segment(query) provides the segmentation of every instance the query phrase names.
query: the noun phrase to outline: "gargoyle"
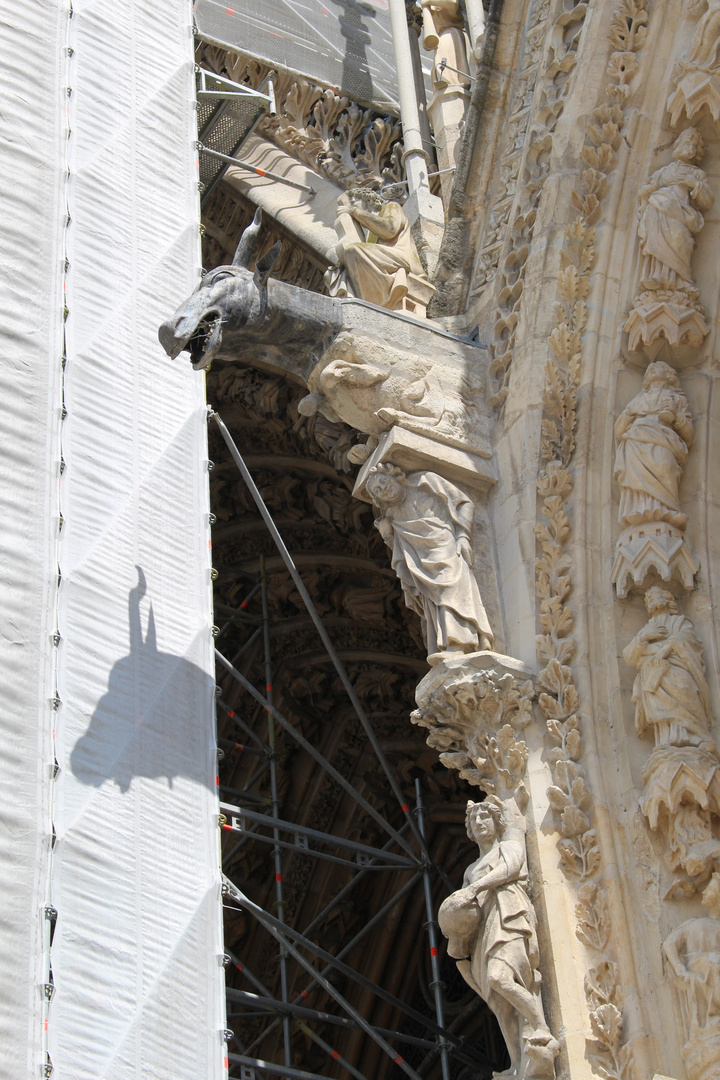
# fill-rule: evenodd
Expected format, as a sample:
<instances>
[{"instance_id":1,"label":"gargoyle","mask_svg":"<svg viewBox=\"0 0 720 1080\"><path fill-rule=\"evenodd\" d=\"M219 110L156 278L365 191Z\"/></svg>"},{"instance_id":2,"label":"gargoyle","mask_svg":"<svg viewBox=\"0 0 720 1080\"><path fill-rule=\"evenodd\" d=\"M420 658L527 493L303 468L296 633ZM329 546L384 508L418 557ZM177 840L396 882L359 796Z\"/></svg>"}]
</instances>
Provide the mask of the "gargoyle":
<instances>
[{"instance_id":1,"label":"gargoyle","mask_svg":"<svg viewBox=\"0 0 720 1080\"><path fill-rule=\"evenodd\" d=\"M207 274L192 294L159 329L159 341L172 359L187 350L195 369L207 368L214 359L254 359L284 372L291 370L304 381L342 325L342 315L337 301L268 277L280 251L280 241L257 261L254 273L248 269L259 241L262 212L258 208L252 223L242 234L232 265L219 266Z\"/></svg>"}]
</instances>

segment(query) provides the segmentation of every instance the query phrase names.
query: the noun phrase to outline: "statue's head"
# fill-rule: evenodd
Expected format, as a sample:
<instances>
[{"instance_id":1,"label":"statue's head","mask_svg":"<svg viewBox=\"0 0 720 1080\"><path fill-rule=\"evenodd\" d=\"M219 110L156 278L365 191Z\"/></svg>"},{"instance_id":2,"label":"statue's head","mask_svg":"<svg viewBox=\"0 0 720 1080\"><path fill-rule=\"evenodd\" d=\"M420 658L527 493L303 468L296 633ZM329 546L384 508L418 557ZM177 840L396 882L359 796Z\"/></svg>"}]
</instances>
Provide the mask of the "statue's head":
<instances>
[{"instance_id":1,"label":"statue's head","mask_svg":"<svg viewBox=\"0 0 720 1080\"><path fill-rule=\"evenodd\" d=\"M366 485L368 493L376 504L382 506L397 503L403 497L403 487L406 477L402 469L390 464L380 464L371 468Z\"/></svg>"},{"instance_id":2,"label":"statue's head","mask_svg":"<svg viewBox=\"0 0 720 1080\"><path fill-rule=\"evenodd\" d=\"M491 795L481 802L468 801L465 821L468 836L481 846L488 846L503 832L502 811L502 802L495 796Z\"/></svg>"},{"instance_id":3,"label":"statue's head","mask_svg":"<svg viewBox=\"0 0 720 1080\"><path fill-rule=\"evenodd\" d=\"M643 389L646 390L654 386L658 386L662 385L671 387L675 389L679 389L679 380L676 372L670 365L663 361L656 361L648 365L643 380Z\"/></svg>"},{"instance_id":4,"label":"statue's head","mask_svg":"<svg viewBox=\"0 0 720 1080\"><path fill-rule=\"evenodd\" d=\"M673 159L690 163L698 163L702 158L704 150L704 142L702 137L696 128L689 128L680 133L673 146Z\"/></svg>"},{"instance_id":5,"label":"statue's head","mask_svg":"<svg viewBox=\"0 0 720 1080\"><path fill-rule=\"evenodd\" d=\"M353 201L361 201L369 210L380 211L385 204L385 201L381 194L375 189L368 187L354 187L349 189L347 193Z\"/></svg>"},{"instance_id":6,"label":"statue's head","mask_svg":"<svg viewBox=\"0 0 720 1080\"><path fill-rule=\"evenodd\" d=\"M678 608L677 603L673 595L669 590L659 586L651 586L646 592L644 597L646 609L648 613L651 617L656 614L667 612L671 614L678 614Z\"/></svg>"}]
</instances>

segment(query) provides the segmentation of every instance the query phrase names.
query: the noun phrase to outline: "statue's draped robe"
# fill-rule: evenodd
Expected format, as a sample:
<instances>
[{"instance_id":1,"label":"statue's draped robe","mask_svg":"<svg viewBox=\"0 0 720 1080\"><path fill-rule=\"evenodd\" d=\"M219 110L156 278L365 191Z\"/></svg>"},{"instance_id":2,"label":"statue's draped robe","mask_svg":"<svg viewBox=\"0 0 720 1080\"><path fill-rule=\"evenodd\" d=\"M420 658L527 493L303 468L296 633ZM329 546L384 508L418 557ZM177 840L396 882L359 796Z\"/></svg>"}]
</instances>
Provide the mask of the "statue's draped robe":
<instances>
[{"instance_id":1,"label":"statue's draped robe","mask_svg":"<svg viewBox=\"0 0 720 1080\"><path fill-rule=\"evenodd\" d=\"M653 616L647 625L653 628L664 627L667 631L667 638L651 642L643 640L643 630L632 640L623 653L625 661L639 670L633 686L632 700L636 708L636 727L639 735L653 728L657 746L686 745L690 742L703 743L709 740L710 696L702 665L702 647L690 620L681 615L664 613Z\"/></svg>"},{"instance_id":2,"label":"statue's draped robe","mask_svg":"<svg viewBox=\"0 0 720 1080\"><path fill-rule=\"evenodd\" d=\"M638 234L644 259L642 275L644 284L650 282L670 286L692 286L691 258L694 245L694 236L702 227L704 220L702 213L691 205L691 198L695 200L702 211L712 207L713 196L705 180L705 173L697 167L681 161L674 161L656 172L641 193L645 203L641 213Z\"/></svg>"},{"instance_id":3,"label":"statue's draped robe","mask_svg":"<svg viewBox=\"0 0 720 1080\"><path fill-rule=\"evenodd\" d=\"M468 904L453 904L454 894L445 901L441 910L441 928L449 939L448 950L450 955L459 959L470 956L472 977L482 998L493 1008L495 992L490 987L487 976L488 963L492 959L503 961L512 972L515 980L532 993L535 989L535 973L539 960L535 913L524 886L527 876L524 841L513 839L496 842L487 854L469 866L465 873L464 886L469 885L499 867L505 868L506 881L489 889Z\"/></svg>"},{"instance_id":4,"label":"statue's draped robe","mask_svg":"<svg viewBox=\"0 0 720 1080\"><path fill-rule=\"evenodd\" d=\"M679 427L688 440L692 438L692 423L687 402L683 394L668 388L651 388L640 393L631 401L618 419L615 430L617 442L614 474L621 488L619 518L623 525L638 524L645 520L664 520L683 528L688 518L680 513L679 488L683 465L688 457L688 444L674 428Z\"/></svg>"},{"instance_id":5,"label":"statue's draped robe","mask_svg":"<svg viewBox=\"0 0 720 1080\"><path fill-rule=\"evenodd\" d=\"M391 309L395 308L408 292L407 273L424 276L424 270L417 254L407 218L398 203L388 202L378 211L357 207L352 208L351 215L358 223L368 229L369 240L351 243L343 246L342 258L355 294L368 302Z\"/></svg>"},{"instance_id":6,"label":"statue's draped robe","mask_svg":"<svg viewBox=\"0 0 720 1080\"><path fill-rule=\"evenodd\" d=\"M480 634L492 641L492 633L473 571L457 550L460 536L469 537L473 511L472 502L455 486L428 472L409 476L404 485L405 496L401 502L388 508L386 515L393 528L393 548L392 565L402 584L407 604L424 618L428 654L444 651L453 645L468 651L479 648Z\"/></svg>"}]
</instances>

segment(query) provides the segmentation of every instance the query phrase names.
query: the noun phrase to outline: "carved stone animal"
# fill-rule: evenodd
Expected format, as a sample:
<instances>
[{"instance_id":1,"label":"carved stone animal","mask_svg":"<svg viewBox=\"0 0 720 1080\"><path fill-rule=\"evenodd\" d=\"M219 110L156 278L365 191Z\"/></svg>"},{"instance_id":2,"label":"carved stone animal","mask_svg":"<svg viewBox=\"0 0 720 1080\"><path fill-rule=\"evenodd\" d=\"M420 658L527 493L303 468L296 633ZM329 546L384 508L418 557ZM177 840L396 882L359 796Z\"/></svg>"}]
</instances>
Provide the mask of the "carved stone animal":
<instances>
[{"instance_id":1,"label":"carved stone animal","mask_svg":"<svg viewBox=\"0 0 720 1080\"><path fill-rule=\"evenodd\" d=\"M232 265L221 266L209 272L191 295L159 329L159 341L172 359L187 350L195 369L207 368L214 359L249 360L273 370L294 373L304 382L321 355L342 327L341 309L337 301L276 280L267 280L280 251L280 241L257 261L254 274L249 268L259 241L261 212L258 208L252 224L242 234Z\"/></svg>"}]
</instances>

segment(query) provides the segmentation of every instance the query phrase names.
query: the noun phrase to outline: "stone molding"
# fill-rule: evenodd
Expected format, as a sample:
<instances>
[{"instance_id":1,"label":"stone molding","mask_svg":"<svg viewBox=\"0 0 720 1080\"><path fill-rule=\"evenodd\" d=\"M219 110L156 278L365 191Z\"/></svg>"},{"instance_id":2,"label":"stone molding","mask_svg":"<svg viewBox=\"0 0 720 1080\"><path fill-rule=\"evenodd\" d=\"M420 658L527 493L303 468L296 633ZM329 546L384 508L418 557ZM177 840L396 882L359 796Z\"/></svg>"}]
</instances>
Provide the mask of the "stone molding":
<instances>
[{"instance_id":1,"label":"stone molding","mask_svg":"<svg viewBox=\"0 0 720 1080\"><path fill-rule=\"evenodd\" d=\"M561 2L556 10L552 26L547 35L551 42L535 101L534 120L527 130L520 189L513 203L514 215L506 240L507 246L496 288L498 298L489 350L490 359L488 397L490 404L499 409L503 406L507 393L517 329L520 317L526 265L531 246L538 207L544 183L550 171L553 136L559 119L563 112L571 75L575 67L578 44L587 9L585 3L569 6ZM546 10L542 5L538 9L538 26L545 16ZM483 285L478 283L475 292L484 286L486 271L481 270ZM531 95L534 77L525 90Z\"/></svg>"},{"instance_id":2,"label":"stone molding","mask_svg":"<svg viewBox=\"0 0 720 1080\"><path fill-rule=\"evenodd\" d=\"M566 227L546 372L541 442L541 469L537 483L544 518L535 528L541 552L535 561L541 632L537 640L538 658L544 665L537 680L544 691L538 701L545 716L552 747L548 755L554 782L547 796L559 820L561 865L566 875L579 884L576 905L576 935L598 958L585 977L585 991L593 1037L588 1040L588 1056L594 1072L608 1080L632 1080L635 1074L633 1051L623 1032L623 997L617 965L607 954L612 949L610 911L605 885L593 879L603 868L598 832L593 826L593 802L582 761L583 748L579 698L571 664L575 653L573 612L568 602L572 591L572 558L567 550L571 529L567 510L574 486L572 470L577 426L577 395L583 363L583 333L587 326L590 274L595 258L595 229L621 143L630 84L639 67L638 53L645 42L648 15L645 0L626 0L615 10L610 27L611 54L608 65L607 102L591 112L582 157L586 166L570 196L577 215Z\"/></svg>"}]
</instances>

